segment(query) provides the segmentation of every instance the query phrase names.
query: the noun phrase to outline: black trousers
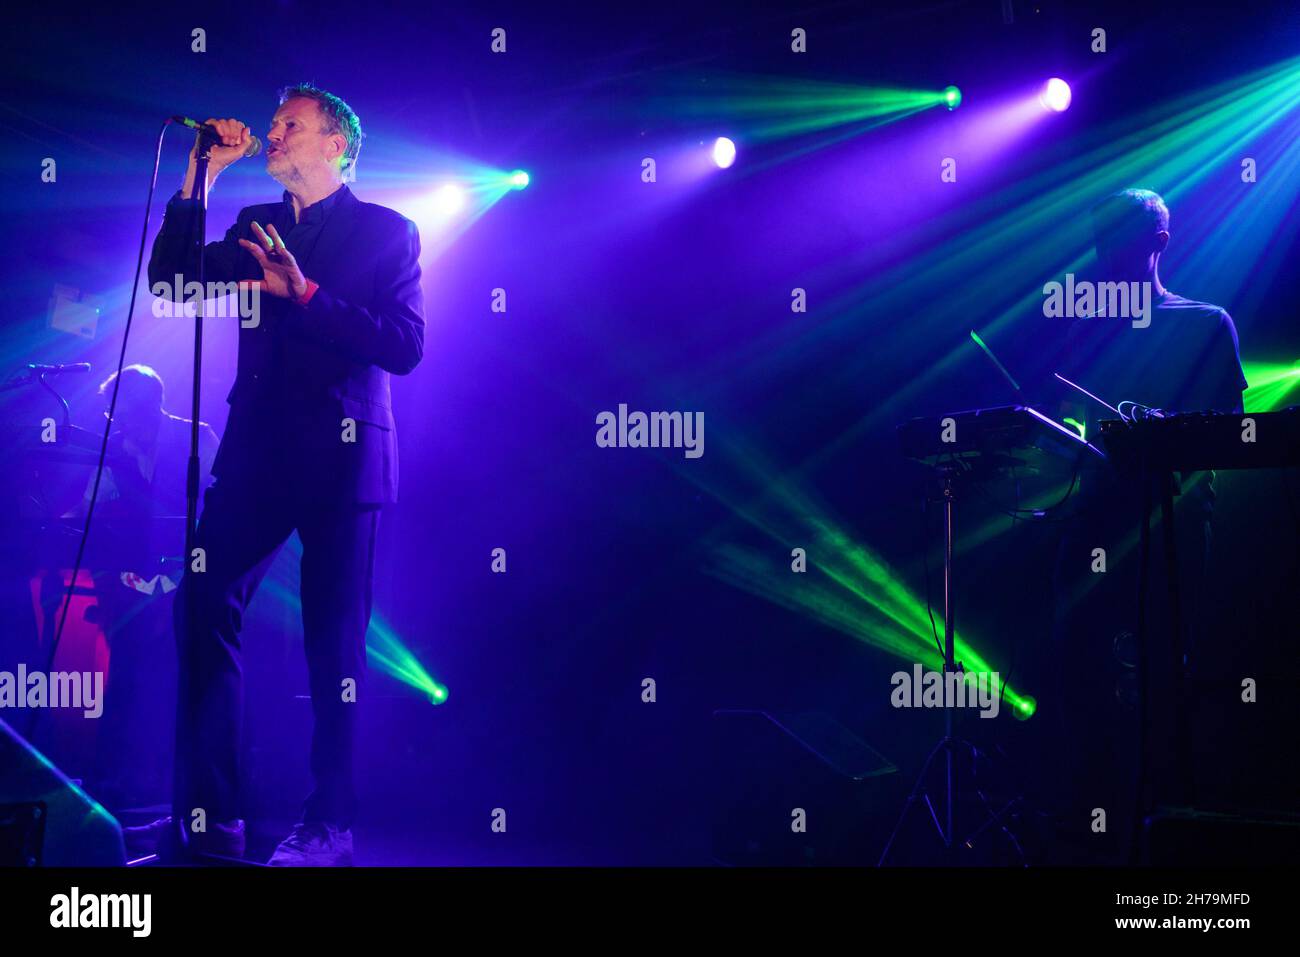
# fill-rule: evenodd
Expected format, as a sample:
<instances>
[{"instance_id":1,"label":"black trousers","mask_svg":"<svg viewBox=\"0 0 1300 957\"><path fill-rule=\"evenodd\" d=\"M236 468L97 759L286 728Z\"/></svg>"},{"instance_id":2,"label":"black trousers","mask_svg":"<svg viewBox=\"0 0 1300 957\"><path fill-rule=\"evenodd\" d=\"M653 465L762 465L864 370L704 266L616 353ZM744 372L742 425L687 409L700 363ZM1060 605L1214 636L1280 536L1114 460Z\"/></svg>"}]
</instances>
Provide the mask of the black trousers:
<instances>
[{"instance_id":1,"label":"black trousers","mask_svg":"<svg viewBox=\"0 0 1300 957\"><path fill-rule=\"evenodd\" d=\"M204 550L205 571L187 571L177 593L173 616L179 651L178 696L173 814L180 825L189 827L193 810L201 808L211 823L240 817L238 792L242 686L240 634L246 607L283 543L295 529L302 541L301 605L314 724L310 764L315 785L303 808L303 819L350 827L357 808L352 773L358 700L366 668L365 638L371 613L374 555L380 509L318 502L268 486L218 480L206 493L197 531L197 545ZM348 678L358 694L346 694Z\"/></svg>"}]
</instances>

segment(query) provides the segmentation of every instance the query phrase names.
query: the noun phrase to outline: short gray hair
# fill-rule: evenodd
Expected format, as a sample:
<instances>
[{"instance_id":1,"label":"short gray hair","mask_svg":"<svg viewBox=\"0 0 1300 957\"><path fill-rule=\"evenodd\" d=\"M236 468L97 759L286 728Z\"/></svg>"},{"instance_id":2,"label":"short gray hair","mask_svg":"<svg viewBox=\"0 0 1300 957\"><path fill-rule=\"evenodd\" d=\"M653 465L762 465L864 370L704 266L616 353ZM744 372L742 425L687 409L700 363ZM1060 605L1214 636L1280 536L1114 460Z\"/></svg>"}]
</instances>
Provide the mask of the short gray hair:
<instances>
[{"instance_id":1,"label":"short gray hair","mask_svg":"<svg viewBox=\"0 0 1300 957\"><path fill-rule=\"evenodd\" d=\"M358 117L348 104L337 96L308 83L300 83L282 88L279 92L279 103L282 105L291 98L306 98L316 102L325 123L321 132L327 135L342 134L347 142L342 159L342 177L344 182L355 180L355 168L364 136Z\"/></svg>"},{"instance_id":2,"label":"short gray hair","mask_svg":"<svg viewBox=\"0 0 1300 957\"><path fill-rule=\"evenodd\" d=\"M1168 231L1170 220L1169 209L1164 199L1157 193L1148 189L1128 188L1106 197L1091 210L1095 231L1101 234L1111 234L1117 231L1128 231L1148 223L1158 231Z\"/></svg>"}]
</instances>

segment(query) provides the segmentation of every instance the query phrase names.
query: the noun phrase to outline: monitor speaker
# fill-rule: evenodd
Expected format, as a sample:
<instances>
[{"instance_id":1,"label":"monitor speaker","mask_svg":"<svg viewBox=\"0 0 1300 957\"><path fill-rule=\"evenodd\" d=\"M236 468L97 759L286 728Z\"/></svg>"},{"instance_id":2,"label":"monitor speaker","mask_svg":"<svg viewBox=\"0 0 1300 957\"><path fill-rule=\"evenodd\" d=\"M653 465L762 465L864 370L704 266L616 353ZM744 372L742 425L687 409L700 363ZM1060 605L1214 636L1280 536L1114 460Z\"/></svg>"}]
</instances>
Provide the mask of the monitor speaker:
<instances>
[{"instance_id":1,"label":"monitor speaker","mask_svg":"<svg viewBox=\"0 0 1300 957\"><path fill-rule=\"evenodd\" d=\"M0 867L124 866L125 856L120 825L112 815L78 787L4 721L0 719Z\"/></svg>"}]
</instances>

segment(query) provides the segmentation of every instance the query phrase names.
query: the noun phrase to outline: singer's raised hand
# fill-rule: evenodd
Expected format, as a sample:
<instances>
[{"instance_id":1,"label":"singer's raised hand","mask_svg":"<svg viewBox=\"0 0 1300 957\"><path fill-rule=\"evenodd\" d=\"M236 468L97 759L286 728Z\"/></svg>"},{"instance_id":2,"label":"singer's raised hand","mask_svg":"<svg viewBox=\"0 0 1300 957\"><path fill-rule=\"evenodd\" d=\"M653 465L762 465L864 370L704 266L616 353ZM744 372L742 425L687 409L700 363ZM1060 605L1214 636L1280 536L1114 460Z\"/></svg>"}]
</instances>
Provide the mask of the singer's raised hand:
<instances>
[{"instance_id":1,"label":"singer's raised hand","mask_svg":"<svg viewBox=\"0 0 1300 957\"><path fill-rule=\"evenodd\" d=\"M250 133L246 124L234 119L218 119L210 118L205 122L216 129L221 136L221 145L214 144L210 151L209 168L214 171L220 171L243 157L249 143ZM192 156L197 154L199 140L197 136L195 145L191 152Z\"/></svg>"},{"instance_id":2,"label":"singer's raised hand","mask_svg":"<svg viewBox=\"0 0 1300 957\"><path fill-rule=\"evenodd\" d=\"M239 243L251 253L263 269L262 289L269 294L283 298L300 298L307 291L307 282L293 256L286 246L273 225L268 224L265 231L257 222L253 222L251 226L258 243L240 238Z\"/></svg>"}]
</instances>

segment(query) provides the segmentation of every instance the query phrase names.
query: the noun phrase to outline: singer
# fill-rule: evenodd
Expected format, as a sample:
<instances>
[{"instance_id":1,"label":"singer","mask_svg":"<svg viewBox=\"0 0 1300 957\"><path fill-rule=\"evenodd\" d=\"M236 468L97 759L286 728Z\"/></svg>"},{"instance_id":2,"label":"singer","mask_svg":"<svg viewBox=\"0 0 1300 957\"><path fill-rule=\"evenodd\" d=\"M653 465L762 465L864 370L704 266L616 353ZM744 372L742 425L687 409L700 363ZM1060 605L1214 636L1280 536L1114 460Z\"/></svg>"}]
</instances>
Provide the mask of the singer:
<instances>
[{"instance_id":1,"label":"singer","mask_svg":"<svg viewBox=\"0 0 1300 957\"><path fill-rule=\"evenodd\" d=\"M298 823L269 860L272 865L350 865L356 801L352 778L354 736L364 674L376 537L381 507L397 497L397 448L388 376L410 373L422 358L424 327L418 229L395 211L358 200L350 190L363 137L358 117L341 98L306 84L283 89L266 138L266 172L285 188L280 202L246 207L222 240L206 244L206 280L261 284L262 321L240 329L237 374L228 398L230 419L211 471L216 481L206 493L195 539L202 555L192 560L177 594L174 618L179 654L177 741L172 816L126 833L132 851L159 849L243 857L246 827L239 815L238 776L242 685L239 638L244 610L280 547L295 529L303 543L300 596L314 723L310 762L315 784ZM182 190L169 201L149 264L149 284L197 273L194 233L196 157L192 150ZM249 151L251 137L243 122L209 119L221 138L211 149L208 185Z\"/></svg>"}]
</instances>

